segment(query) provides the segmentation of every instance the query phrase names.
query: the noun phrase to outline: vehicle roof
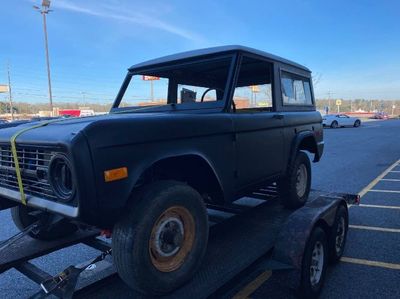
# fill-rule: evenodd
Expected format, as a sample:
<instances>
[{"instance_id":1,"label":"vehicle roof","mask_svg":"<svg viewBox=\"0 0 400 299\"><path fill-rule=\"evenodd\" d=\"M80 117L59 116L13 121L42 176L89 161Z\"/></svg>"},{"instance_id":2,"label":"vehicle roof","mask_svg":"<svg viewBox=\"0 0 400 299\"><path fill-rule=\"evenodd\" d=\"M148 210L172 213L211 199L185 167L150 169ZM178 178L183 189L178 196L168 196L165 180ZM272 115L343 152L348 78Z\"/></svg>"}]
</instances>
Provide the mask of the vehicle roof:
<instances>
[{"instance_id":1,"label":"vehicle roof","mask_svg":"<svg viewBox=\"0 0 400 299\"><path fill-rule=\"evenodd\" d=\"M288 65L296 67L306 71L311 72L307 67L281 57L259 50L252 48L239 45L228 45L226 46L213 47L183 52L179 53L165 56L140 63L134 65L129 68L130 71L137 69L155 65L164 64L170 62L186 59L198 57L215 54L222 54L232 52L239 52L259 55L268 59L284 63Z\"/></svg>"}]
</instances>

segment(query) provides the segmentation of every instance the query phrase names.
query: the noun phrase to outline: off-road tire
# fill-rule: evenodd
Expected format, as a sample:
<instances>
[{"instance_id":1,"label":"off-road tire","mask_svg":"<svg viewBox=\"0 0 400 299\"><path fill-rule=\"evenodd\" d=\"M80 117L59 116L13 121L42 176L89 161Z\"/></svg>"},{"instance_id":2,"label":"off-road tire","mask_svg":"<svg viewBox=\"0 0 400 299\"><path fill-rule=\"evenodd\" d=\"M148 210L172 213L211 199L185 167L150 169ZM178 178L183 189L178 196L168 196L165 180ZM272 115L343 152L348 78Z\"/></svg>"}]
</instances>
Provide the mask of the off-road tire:
<instances>
[{"instance_id":1,"label":"off-road tire","mask_svg":"<svg viewBox=\"0 0 400 299\"><path fill-rule=\"evenodd\" d=\"M78 229L76 225L70 223L68 219L64 219L51 226L39 229L35 231L31 231L29 234L32 238L49 241L63 238L73 234ZM34 209L24 206L19 205L11 208L11 216L15 225L16 225L19 230L23 231L27 227L38 220L37 218L29 214L34 211ZM52 217L50 214L48 217Z\"/></svg>"},{"instance_id":2,"label":"off-road tire","mask_svg":"<svg viewBox=\"0 0 400 299\"><path fill-rule=\"evenodd\" d=\"M311 233L304 252L302 261L301 276L301 281L299 290L299 294L301 298L305 298L309 299L314 298L318 298L322 288L325 279L327 266L328 256L328 245L326 235L324 231L319 227L315 227ZM316 247L318 241L323 249L323 261L322 266L320 271L321 273L318 283L311 283L311 279L312 273L311 268L313 257L313 253Z\"/></svg>"},{"instance_id":3,"label":"off-road tire","mask_svg":"<svg viewBox=\"0 0 400 299\"><path fill-rule=\"evenodd\" d=\"M278 181L278 191L280 196L281 202L286 208L294 209L302 206L306 203L310 191L311 183L311 168L310 161L306 153L299 151L296 156L293 162L289 165L288 170L285 176ZM303 164L307 173L307 180L304 193L302 196L299 196L296 189L299 167Z\"/></svg>"},{"instance_id":4,"label":"off-road tire","mask_svg":"<svg viewBox=\"0 0 400 299\"><path fill-rule=\"evenodd\" d=\"M128 286L141 293L148 295L162 295L172 291L191 279L199 267L206 251L209 231L207 212L202 198L198 192L186 184L175 181L158 181L145 186L131 197L133 203L113 229L112 247L114 263L121 278ZM178 267L170 269L161 269L162 262L157 261L153 254L152 247L156 239L153 235L160 220L171 209L179 208L189 212L194 225L184 231L193 231L192 240L190 250L184 250L187 236L183 233L178 251L174 254L173 259L179 255L181 251L186 252ZM184 229L186 229L185 219L181 217Z\"/></svg>"},{"instance_id":5,"label":"off-road tire","mask_svg":"<svg viewBox=\"0 0 400 299\"><path fill-rule=\"evenodd\" d=\"M332 226L330 235L329 240L329 261L332 263L336 263L339 261L343 254L345 247L348 229L348 211L344 206L340 205L336 212L334 224Z\"/></svg>"},{"instance_id":6,"label":"off-road tire","mask_svg":"<svg viewBox=\"0 0 400 299\"><path fill-rule=\"evenodd\" d=\"M338 128L338 122L336 121L334 121L332 122L330 127L333 128Z\"/></svg>"}]
</instances>

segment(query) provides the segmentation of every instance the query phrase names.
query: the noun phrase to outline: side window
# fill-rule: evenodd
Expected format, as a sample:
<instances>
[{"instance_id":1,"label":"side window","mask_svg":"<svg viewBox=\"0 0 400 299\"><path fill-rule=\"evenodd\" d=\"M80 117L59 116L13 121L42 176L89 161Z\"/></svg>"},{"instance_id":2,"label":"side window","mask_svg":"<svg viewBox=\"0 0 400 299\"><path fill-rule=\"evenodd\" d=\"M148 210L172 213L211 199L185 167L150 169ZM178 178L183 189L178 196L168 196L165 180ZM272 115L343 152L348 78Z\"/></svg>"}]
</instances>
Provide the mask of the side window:
<instances>
[{"instance_id":1,"label":"side window","mask_svg":"<svg viewBox=\"0 0 400 299\"><path fill-rule=\"evenodd\" d=\"M243 57L235 90L233 99L235 106L237 112L246 112L271 111L273 106L272 89L272 82L271 78L272 70L272 65L265 61L244 56L246 57Z\"/></svg>"},{"instance_id":2,"label":"side window","mask_svg":"<svg viewBox=\"0 0 400 299\"><path fill-rule=\"evenodd\" d=\"M310 83L308 78L303 78L296 75L285 72L281 72L281 84L283 104L286 105L312 105L313 103L311 93L311 88Z\"/></svg>"}]
</instances>

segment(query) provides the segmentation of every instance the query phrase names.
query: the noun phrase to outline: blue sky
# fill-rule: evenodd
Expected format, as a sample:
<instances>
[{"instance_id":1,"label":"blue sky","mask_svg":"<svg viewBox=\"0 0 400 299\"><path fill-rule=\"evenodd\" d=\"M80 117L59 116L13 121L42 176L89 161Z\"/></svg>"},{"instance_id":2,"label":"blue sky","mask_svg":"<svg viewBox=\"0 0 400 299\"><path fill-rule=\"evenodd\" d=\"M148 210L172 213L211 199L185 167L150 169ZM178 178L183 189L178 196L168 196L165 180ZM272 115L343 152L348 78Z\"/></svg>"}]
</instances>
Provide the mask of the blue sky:
<instances>
[{"instance_id":1,"label":"blue sky","mask_svg":"<svg viewBox=\"0 0 400 299\"><path fill-rule=\"evenodd\" d=\"M330 91L333 98L400 99L400 1L370 0L335 1L300 0L260 1L207 0L199 1L169 1L65 0L53 0L51 4L53 10L48 17L48 31L54 100L65 102L91 101L108 102L113 100L129 66L141 61L177 52L212 46L231 44L240 44L260 49L295 61L308 66L320 80L314 87L317 98L327 98ZM42 22L41 15L31 7L40 4L40 0L20 0L15 1L3 1L0 20L1 41L0 46L0 83L6 83L6 65L10 63L14 100L19 101L47 102L47 89ZM7 98L0 94L0 100Z\"/></svg>"}]
</instances>

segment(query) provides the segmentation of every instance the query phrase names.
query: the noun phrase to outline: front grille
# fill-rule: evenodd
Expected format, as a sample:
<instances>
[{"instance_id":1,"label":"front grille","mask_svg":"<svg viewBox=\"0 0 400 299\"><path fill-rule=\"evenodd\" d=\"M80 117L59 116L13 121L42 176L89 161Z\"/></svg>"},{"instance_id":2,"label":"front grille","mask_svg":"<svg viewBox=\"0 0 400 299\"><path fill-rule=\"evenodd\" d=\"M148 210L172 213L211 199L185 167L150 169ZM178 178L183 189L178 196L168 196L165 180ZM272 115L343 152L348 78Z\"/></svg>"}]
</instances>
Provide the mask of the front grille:
<instances>
[{"instance_id":1,"label":"front grille","mask_svg":"<svg viewBox=\"0 0 400 299\"><path fill-rule=\"evenodd\" d=\"M25 146L17 146L17 154L25 193L36 196L53 200L58 199L53 192L48 179L48 169L50 160L55 153L48 149ZM16 174L14 161L11 150L11 146L7 145L0 145L0 186L18 191L19 189Z\"/></svg>"}]
</instances>

